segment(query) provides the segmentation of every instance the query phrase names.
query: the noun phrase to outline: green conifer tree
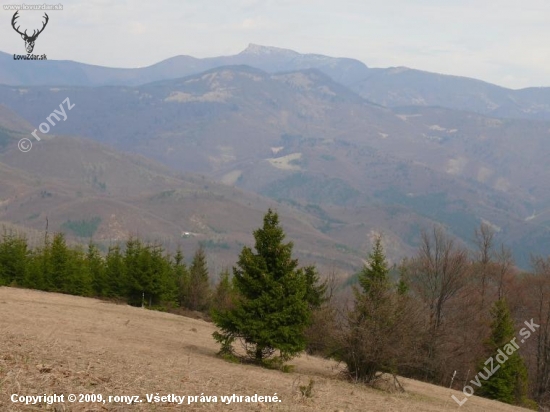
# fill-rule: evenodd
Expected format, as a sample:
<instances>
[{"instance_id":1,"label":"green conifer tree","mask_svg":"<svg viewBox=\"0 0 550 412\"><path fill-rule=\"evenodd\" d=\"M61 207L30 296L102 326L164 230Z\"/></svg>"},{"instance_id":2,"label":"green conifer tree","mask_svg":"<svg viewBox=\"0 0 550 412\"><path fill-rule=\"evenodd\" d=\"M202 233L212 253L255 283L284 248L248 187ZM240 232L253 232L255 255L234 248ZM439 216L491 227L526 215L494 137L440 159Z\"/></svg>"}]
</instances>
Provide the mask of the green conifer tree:
<instances>
[{"instance_id":1,"label":"green conifer tree","mask_svg":"<svg viewBox=\"0 0 550 412\"><path fill-rule=\"evenodd\" d=\"M128 298L126 272L124 258L119 245L116 244L109 247L105 262L105 274L107 285L106 289L107 293L107 297Z\"/></svg>"},{"instance_id":2,"label":"green conifer tree","mask_svg":"<svg viewBox=\"0 0 550 412\"><path fill-rule=\"evenodd\" d=\"M0 286L13 284L19 286L25 286L28 274L28 269L29 253L26 238L9 231L4 231L0 244Z\"/></svg>"},{"instance_id":3,"label":"green conifer tree","mask_svg":"<svg viewBox=\"0 0 550 412\"><path fill-rule=\"evenodd\" d=\"M93 289L92 276L89 270L86 259L86 254L82 246L78 246L74 247L67 247L67 260L64 269L66 272L66 278L65 285L62 292L78 296L92 296L94 293Z\"/></svg>"},{"instance_id":4,"label":"green conifer tree","mask_svg":"<svg viewBox=\"0 0 550 412\"><path fill-rule=\"evenodd\" d=\"M497 300L491 309L492 320L491 329L491 334L485 343L488 356L491 356L498 360L504 360L501 364L494 360L494 364L501 367L483 382L481 387L478 391L479 394L488 398L511 404L523 405L526 401L528 376L526 367L520 354L516 350L511 353L513 346L510 342L515 336L515 332L514 323L508 306L504 299ZM479 369L484 371L479 373L486 374L485 365L486 358L480 362ZM498 359L496 357L499 350L505 353Z\"/></svg>"},{"instance_id":5,"label":"green conifer tree","mask_svg":"<svg viewBox=\"0 0 550 412\"><path fill-rule=\"evenodd\" d=\"M377 235L373 248L368 257L368 265L364 265L364 266L358 277L359 284L362 289L361 293L369 297L371 300L379 298L381 293L384 293L390 289L389 270L385 254L383 249L381 237Z\"/></svg>"},{"instance_id":6,"label":"green conifer tree","mask_svg":"<svg viewBox=\"0 0 550 412\"><path fill-rule=\"evenodd\" d=\"M306 300L308 303L311 310L315 310L321 307L323 303L327 302L327 293L328 283L327 281L321 282L320 278L315 266L308 266L304 268L304 274L306 281L307 292L306 293Z\"/></svg>"},{"instance_id":7,"label":"green conifer tree","mask_svg":"<svg viewBox=\"0 0 550 412\"><path fill-rule=\"evenodd\" d=\"M26 280L23 286L28 288L42 290L49 290L47 284L45 280L45 275L48 271L47 268L48 264L48 260L44 255L48 252L43 248L36 248L31 251L29 257L29 262L27 267L28 271L28 275Z\"/></svg>"},{"instance_id":8,"label":"green conifer tree","mask_svg":"<svg viewBox=\"0 0 550 412\"><path fill-rule=\"evenodd\" d=\"M174 277L177 287L177 302L180 307L186 307L189 291L189 272L184 260L184 256L181 250L182 249L178 249L174 257L172 265L173 279Z\"/></svg>"},{"instance_id":9,"label":"green conifer tree","mask_svg":"<svg viewBox=\"0 0 550 412\"><path fill-rule=\"evenodd\" d=\"M189 270L189 284L187 300L186 304L188 309L198 311L204 311L208 309L210 303L211 295L209 276L205 252L203 247L199 246L194 255L191 266Z\"/></svg>"},{"instance_id":10,"label":"green conifer tree","mask_svg":"<svg viewBox=\"0 0 550 412\"><path fill-rule=\"evenodd\" d=\"M68 293L71 274L70 269L70 252L63 233L55 233L51 245L44 258L48 260L51 268L46 279L50 290L55 292Z\"/></svg>"},{"instance_id":11,"label":"green conifer tree","mask_svg":"<svg viewBox=\"0 0 550 412\"><path fill-rule=\"evenodd\" d=\"M33 252L31 282L36 285L38 289L49 291L54 291L53 281L52 283L53 275L53 266L51 257L52 255L52 243L48 232L46 232L44 239L44 243L42 247L37 249ZM33 287L29 285L28 287Z\"/></svg>"},{"instance_id":12,"label":"green conifer tree","mask_svg":"<svg viewBox=\"0 0 550 412\"><path fill-rule=\"evenodd\" d=\"M177 288L175 280L172 275L172 269L170 263L170 257L165 252L163 246L156 244L158 245L152 245L148 250L150 257L150 288L148 292L151 296L151 301L153 305L172 305L176 302Z\"/></svg>"},{"instance_id":13,"label":"green conifer tree","mask_svg":"<svg viewBox=\"0 0 550 412\"><path fill-rule=\"evenodd\" d=\"M394 365L398 362L396 353L390 349L398 344L392 341L398 334L395 321L396 317L395 292L390 282L388 265L382 245L381 237L377 237L367 261L359 275L359 288L354 288L355 298L355 306L347 315L347 327L343 335L341 347L338 351L337 358L346 364L349 374L354 380L371 383L377 379L378 373L383 372L395 373Z\"/></svg>"},{"instance_id":14,"label":"green conifer tree","mask_svg":"<svg viewBox=\"0 0 550 412\"><path fill-rule=\"evenodd\" d=\"M259 363L279 350L283 360L289 359L305 349L304 332L310 318L310 312L306 298L307 290L307 282L303 270L298 268L298 261L292 258L293 242L283 243L285 235L279 223L278 215L270 209L263 218L263 227L254 231L255 245L255 254L248 246L242 249L237 265L233 270L234 285L239 296L232 309L214 313L214 321L222 333L215 332L214 337L222 346L222 352L227 350L234 339L241 339L247 346L248 355Z\"/></svg>"},{"instance_id":15,"label":"green conifer tree","mask_svg":"<svg viewBox=\"0 0 550 412\"><path fill-rule=\"evenodd\" d=\"M329 356L334 349L334 344L337 309L335 305L331 302L332 296L332 290L329 291L329 278L322 282L316 269L313 265L304 268L304 273L307 285L306 300L311 311L310 321L305 331L306 343L306 352L311 355ZM334 288L334 277L332 277L331 284Z\"/></svg>"},{"instance_id":16,"label":"green conifer tree","mask_svg":"<svg viewBox=\"0 0 550 412\"><path fill-rule=\"evenodd\" d=\"M99 297L106 297L111 295L109 288L109 284L107 280L107 275L105 269L105 262L98 248L94 243L89 242L86 257L86 267L92 282L93 294Z\"/></svg>"},{"instance_id":17,"label":"green conifer tree","mask_svg":"<svg viewBox=\"0 0 550 412\"><path fill-rule=\"evenodd\" d=\"M125 286L126 294L129 305L139 306L142 304L143 296L148 285L147 274L143 272L147 265L146 259L142 249L144 248L141 241L135 238L131 238L127 240L124 255L124 269L126 285Z\"/></svg>"},{"instance_id":18,"label":"green conifer tree","mask_svg":"<svg viewBox=\"0 0 550 412\"><path fill-rule=\"evenodd\" d=\"M212 311L225 311L230 309L233 307L236 296L236 292L234 288L230 273L228 269L224 269L220 274L220 278L215 290L212 303Z\"/></svg>"}]
</instances>

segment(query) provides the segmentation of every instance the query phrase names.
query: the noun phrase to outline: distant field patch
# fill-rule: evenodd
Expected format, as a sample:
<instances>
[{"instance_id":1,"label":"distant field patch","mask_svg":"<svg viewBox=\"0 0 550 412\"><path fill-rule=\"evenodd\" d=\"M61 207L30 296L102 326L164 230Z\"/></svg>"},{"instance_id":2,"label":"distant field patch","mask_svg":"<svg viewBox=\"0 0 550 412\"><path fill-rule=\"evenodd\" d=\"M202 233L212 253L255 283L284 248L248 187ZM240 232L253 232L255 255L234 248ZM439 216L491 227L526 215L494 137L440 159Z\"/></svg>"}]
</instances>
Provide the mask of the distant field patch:
<instances>
[{"instance_id":1,"label":"distant field patch","mask_svg":"<svg viewBox=\"0 0 550 412\"><path fill-rule=\"evenodd\" d=\"M228 173L224 175L221 179L222 183L223 183L227 185L234 185L242 175L242 171L238 170L236 170Z\"/></svg>"},{"instance_id":2,"label":"distant field patch","mask_svg":"<svg viewBox=\"0 0 550 412\"><path fill-rule=\"evenodd\" d=\"M395 116L401 119L401 120L406 121L410 118L417 117L422 117L422 115L420 114L403 114L399 115L399 114Z\"/></svg>"},{"instance_id":3,"label":"distant field patch","mask_svg":"<svg viewBox=\"0 0 550 412\"><path fill-rule=\"evenodd\" d=\"M292 163L293 161L300 160L302 156L302 153L295 153L285 156L281 157L267 160L275 167L279 169L286 170L302 170L298 165Z\"/></svg>"},{"instance_id":4,"label":"distant field patch","mask_svg":"<svg viewBox=\"0 0 550 412\"><path fill-rule=\"evenodd\" d=\"M205 93L202 95L195 95L178 91L169 94L171 95L164 100L167 102L178 102L182 103L193 102L225 102L232 95L228 92L224 91L214 91Z\"/></svg>"}]
</instances>

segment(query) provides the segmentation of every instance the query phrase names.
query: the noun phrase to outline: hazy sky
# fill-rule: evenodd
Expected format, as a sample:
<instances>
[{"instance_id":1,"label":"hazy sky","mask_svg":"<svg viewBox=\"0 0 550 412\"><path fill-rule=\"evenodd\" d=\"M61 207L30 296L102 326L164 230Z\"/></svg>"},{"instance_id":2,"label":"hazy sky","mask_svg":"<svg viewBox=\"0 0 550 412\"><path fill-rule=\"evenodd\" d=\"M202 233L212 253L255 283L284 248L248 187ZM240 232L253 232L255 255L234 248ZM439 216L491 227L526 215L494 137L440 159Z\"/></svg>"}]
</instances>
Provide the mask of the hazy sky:
<instances>
[{"instance_id":1,"label":"hazy sky","mask_svg":"<svg viewBox=\"0 0 550 412\"><path fill-rule=\"evenodd\" d=\"M356 58L371 67L406 66L429 71L473 77L509 87L550 86L550 0L338 0L182 0L116 0L61 1L64 11L49 11L50 23L36 42L35 54L47 53L48 59L63 59L116 67L137 67L146 66L176 55L191 55L197 57L236 54L251 43L288 48L304 53L313 53ZM24 53L22 40L9 25L14 11L5 11L2 6L0 13L3 22L0 26L0 51L12 53ZM40 27L41 12L28 11L19 13L22 27ZM25 4L59 4L51 0L25 0ZM2 5L9 4L12 0L3 0Z\"/></svg>"}]
</instances>

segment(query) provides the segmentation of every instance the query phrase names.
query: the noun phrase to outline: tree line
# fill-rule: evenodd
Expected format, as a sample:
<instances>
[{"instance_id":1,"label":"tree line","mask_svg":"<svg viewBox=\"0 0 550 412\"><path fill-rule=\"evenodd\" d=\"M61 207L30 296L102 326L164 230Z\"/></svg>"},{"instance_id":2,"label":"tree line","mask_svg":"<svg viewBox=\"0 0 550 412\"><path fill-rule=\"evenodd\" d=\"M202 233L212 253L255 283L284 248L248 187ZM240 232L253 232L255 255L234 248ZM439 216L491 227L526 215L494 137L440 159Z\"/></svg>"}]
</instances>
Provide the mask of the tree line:
<instances>
[{"instance_id":1,"label":"tree line","mask_svg":"<svg viewBox=\"0 0 550 412\"><path fill-rule=\"evenodd\" d=\"M335 331L326 347L348 366L348 371L354 378L372 383L386 374L411 377L464 391L463 401L473 394L535 409L550 406L550 258L532 257L532 272L521 271L514 264L511 251L504 246L495 244L493 229L482 224L473 235L474 249L470 250L459 244L440 227L424 232L415 255L402 261L393 268L398 277L390 281L390 270L383 251L381 238L377 239L353 291L352 304L340 311L332 320L334 326L327 329ZM517 349L510 346L511 341L517 344Z\"/></svg>"},{"instance_id":2,"label":"tree line","mask_svg":"<svg viewBox=\"0 0 550 412\"><path fill-rule=\"evenodd\" d=\"M196 251L190 265L186 264L181 249L174 254L168 253L162 245L154 243L145 243L137 238L130 238L123 244L110 245L106 254L102 254L97 245L91 242L85 247L80 245L72 246L68 244L63 233L56 233L50 237L47 233L41 246L33 248L29 247L26 236L10 231L4 230L0 242L0 285L15 286L87 297L96 297L122 301L135 306L144 306L158 309L183 308L194 311L206 311L210 308L216 291L211 286L204 249L200 246Z\"/></svg>"},{"instance_id":3,"label":"tree line","mask_svg":"<svg viewBox=\"0 0 550 412\"><path fill-rule=\"evenodd\" d=\"M337 292L331 279L321 283L313 267L300 268L297 260L292 258L292 242L284 243L284 232L279 223L277 214L270 210L264 218L264 226L254 232L255 248L243 248L233 272L233 297L230 305L213 312L213 320L220 330L213 335L221 347L220 354L227 359L251 361L268 366L284 367L283 363L302 351L337 360L345 365L347 378L372 385L391 384L403 391L397 376L404 376L462 390L464 395L457 403L464 403L473 394L534 409L550 406L550 258L533 257L533 272L522 272L515 267L510 249L495 246L494 233L488 225L481 225L474 233L475 250L469 250L457 242L440 227L422 233L416 254L391 267L386 259L382 236L377 238L362 270L357 274L355 286Z\"/></svg>"},{"instance_id":4,"label":"tree line","mask_svg":"<svg viewBox=\"0 0 550 412\"><path fill-rule=\"evenodd\" d=\"M382 237L377 237L363 268L354 278L356 282L351 288L338 286L333 275L322 281L314 266L301 267L292 255L293 243L287 242L276 212L269 210L264 217L263 226L254 231L255 248L243 247L233 271L223 270L215 287L211 286L204 250L199 247L188 266L180 250L171 255L160 245L131 238L122 245L112 245L104 255L92 242L86 247L68 245L62 233L46 236L41 247L30 248L24 236L5 231L0 242L0 285L17 286L55 292L122 300L132 305L156 308L181 308L208 313L218 328L213 337L220 345L220 355L231 361L252 362L285 370L291 368L286 362L303 351L337 360L346 366L346 377L375 386L389 381L402 390L398 376L410 377L463 391L465 400L473 394L532 408L550 407L550 257L532 257L532 271L524 272L515 267L511 251L503 245L496 245L492 228L482 224L473 235L475 248L467 249L439 227L423 232L416 253L391 267L387 260Z\"/></svg>"}]
</instances>

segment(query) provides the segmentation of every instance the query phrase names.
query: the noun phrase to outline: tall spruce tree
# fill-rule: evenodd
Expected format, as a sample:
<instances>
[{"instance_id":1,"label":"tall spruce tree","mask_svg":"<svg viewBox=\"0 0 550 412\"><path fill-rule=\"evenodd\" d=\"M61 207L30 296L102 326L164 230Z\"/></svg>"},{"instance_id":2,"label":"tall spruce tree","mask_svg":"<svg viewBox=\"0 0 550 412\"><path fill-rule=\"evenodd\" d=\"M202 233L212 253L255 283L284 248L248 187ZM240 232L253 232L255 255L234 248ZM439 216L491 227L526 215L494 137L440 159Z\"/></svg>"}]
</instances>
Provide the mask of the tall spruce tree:
<instances>
[{"instance_id":1,"label":"tall spruce tree","mask_svg":"<svg viewBox=\"0 0 550 412\"><path fill-rule=\"evenodd\" d=\"M381 237L377 237L372 250L367 259L367 263L363 268L358 277L360 287L354 288L355 298L355 306L347 315L347 324L341 340L341 347L338 351L337 358L346 364L349 374L354 380L369 383L375 382L380 372L387 372L396 373L396 366L398 362L398 356L393 348L396 346L395 341L400 335L399 327L396 317L397 306L395 305L396 295L389 278L389 270L385 254L382 245Z\"/></svg>"},{"instance_id":2,"label":"tall spruce tree","mask_svg":"<svg viewBox=\"0 0 550 412\"><path fill-rule=\"evenodd\" d=\"M50 290L47 280L51 271L50 259L48 258L49 252L49 247L46 243L43 247L35 248L31 251L27 268L28 272L28 276L23 286L28 288L42 290L46 291Z\"/></svg>"},{"instance_id":3,"label":"tall spruce tree","mask_svg":"<svg viewBox=\"0 0 550 412\"><path fill-rule=\"evenodd\" d=\"M186 305L190 310L201 311L208 309L211 293L208 270L205 251L203 247L199 246L194 255L189 271L189 278L188 291Z\"/></svg>"},{"instance_id":4,"label":"tall spruce tree","mask_svg":"<svg viewBox=\"0 0 550 412\"><path fill-rule=\"evenodd\" d=\"M306 297L307 293L307 280L303 270L298 268L298 261L292 258L293 242L283 243L285 235L280 225L277 213L269 209L263 220L263 227L254 231L255 245L255 253L248 247L243 247L237 265L233 270L234 275L233 280L238 296L231 309L224 311L213 311L214 322L222 332L214 332L214 337L222 346L222 352L228 350L235 339L239 339L246 344L248 356L257 362L261 362L279 350L282 360L289 359L305 349L305 338L304 333L310 319L310 311Z\"/></svg>"},{"instance_id":5,"label":"tall spruce tree","mask_svg":"<svg viewBox=\"0 0 550 412\"><path fill-rule=\"evenodd\" d=\"M507 403L520 405L525 403L527 392L527 383L528 381L527 370L522 358L510 342L515 336L515 332L514 323L508 306L505 300L501 299L495 302L491 310L491 314L493 319L491 325L491 334L485 343L485 347L488 355L495 358L500 349L505 355L500 357L505 360L499 365L495 360L494 364L501 367L484 382L478 392L482 396ZM485 365L486 358L479 363L479 369L486 372Z\"/></svg>"},{"instance_id":6,"label":"tall spruce tree","mask_svg":"<svg viewBox=\"0 0 550 412\"><path fill-rule=\"evenodd\" d=\"M105 262L97 246L90 241L88 245L88 249L86 255L86 264L87 270L91 279L93 290L93 294L96 296L110 296L109 286L105 269Z\"/></svg>"},{"instance_id":7,"label":"tall spruce tree","mask_svg":"<svg viewBox=\"0 0 550 412\"><path fill-rule=\"evenodd\" d=\"M68 257L65 268L68 275L63 291L63 293L80 296L92 296L94 293L93 289L92 276L86 261L86 254L83 248L80 245L76 247L68 247Z\"/></svg>"},{"instance_id":8,"label":"tall spruce tree","mask_svg":"<svg viewBox=\"0 0 550 412\"><path fill-rule=\"evenodd\" d=\"M189 291L189 272L184 260L184 255L179 247L173 259L172 266L172 271L177 287L177 302L180 307L185 307Z\"/></svg>"},{"instance_id":9,"label":"tall spruce tree","mask_svg":"<svg viewBox=\"0 0 550 412\"><path fill-rule=\"evenodd\" d=\"M313 266L304 267L304 273L307 285L306 291L306 300L311 311L311 315L309 323L305 331L306 345L305 351L310 355L329 356L334 349L334 344L337 308L332 300L335 283L335 274L321 282L317 269Z\"/></svg>"},{"instance_id":10,"label":"tall spruce tree","mask_svg":"<svg viewBox=\"0 0 550 412\"><path fill-rule=\"evenodd\" d=\"M359 284L362 290L362 294L368 296L371 300L376 299L382 294L386 293L390 288L389 270L382 244L382 240L380 236L377 236L375 240L373 248L368 257L368 265L364 265L364 266L358 277Z\"/></svg>"},{"instance_id":11,"label":"tall spruce tree","mask_svg":"<svg viewBox=\"0 0 550 412\"><path fill-rule=\"evenodd\" d=\"M315 266L308 266L304 268L304 274L306 281L306 301L308 302L310 310L315 310L320 308L328 299L327 295L328 287L328 280L321 282L319 275Z\"/></svg>"},{"instance_id":12,"label":"tall spruce tree","mask_svg":"<svg viewBox=\"0 0 550 412\"><path fill-rule=\"evenodd\" d=\"M28 271L29 251L26 238L13 232L4 230L0 244L0 286L13 284L19 286L26 286Z\"/></svg>"},{"instance_id":13,"label":"tall spruce tree","mask_svg":"<svg viewBox=\"0 0 550 412\"><path fill-rule=\"evenodd\" d=\"M50 261L48 262L51 266L51 272L49 272L49 277L45 279L48 282L49 290L56 292L68 293L69 286L71 279L71 261L70 250L66 243L65 236L63 233L54 233L53 240L49 252L45 249L44 259Z\"/></svg>"},{"instance_id":14,"label":"tall spruce tree","mask_svg":"<svg viewBox=\"0 0 550 412\"><path fill-rule=\"evenodd\" d=\"M115 297L119 298L126 297L128 293L127 280L124 255L123 255L119 244L110 245L105 261L105 274L107 282L107 286L106 289L108 293L107 297Z\"/></svg>"},{"instance_id":15,"label":"tall spruce tree","mask_svg":"<svg viewBox=\"0 0 550 412\"><path fill-rule=\"evenodd\" d=\"M236 298L236 295L230 273L228 269L224 269L220 274L218 283L216 286L213 297L212 306L212 311L220 311L229 310L233 306L233 302Z\"/></svg>"},{"instance_id":16,"label":"tall spruce tree","mask_svg":"<svg viewBox=\"0 0 550 412\"><path fill-rule=\"evenodd\" d=\"M151 283L150 293L151 297L150 301L155 305L167 304L171 305L175 304L177 297L177 285L175 279L172 275L172 268L170 262L171 259L169 255L165 253L164 248L160 245L156 244L147 249L150 256L150 271Z\"/></svg>"},{"instance_id":17,"label":"tall spruce tree","mask_svg":"<svg viewBox=\"0 0 550 412\"><path fill-rule=\"evenodd\" d=\"M137 306L142 305L145 292L149 285L147 273L145 273L147 263L143 252L144 246L140 240L133 237L127 240L124 255L124 263L126 286L126 296L130 305Z\"/></svg>"}]
</instances>

